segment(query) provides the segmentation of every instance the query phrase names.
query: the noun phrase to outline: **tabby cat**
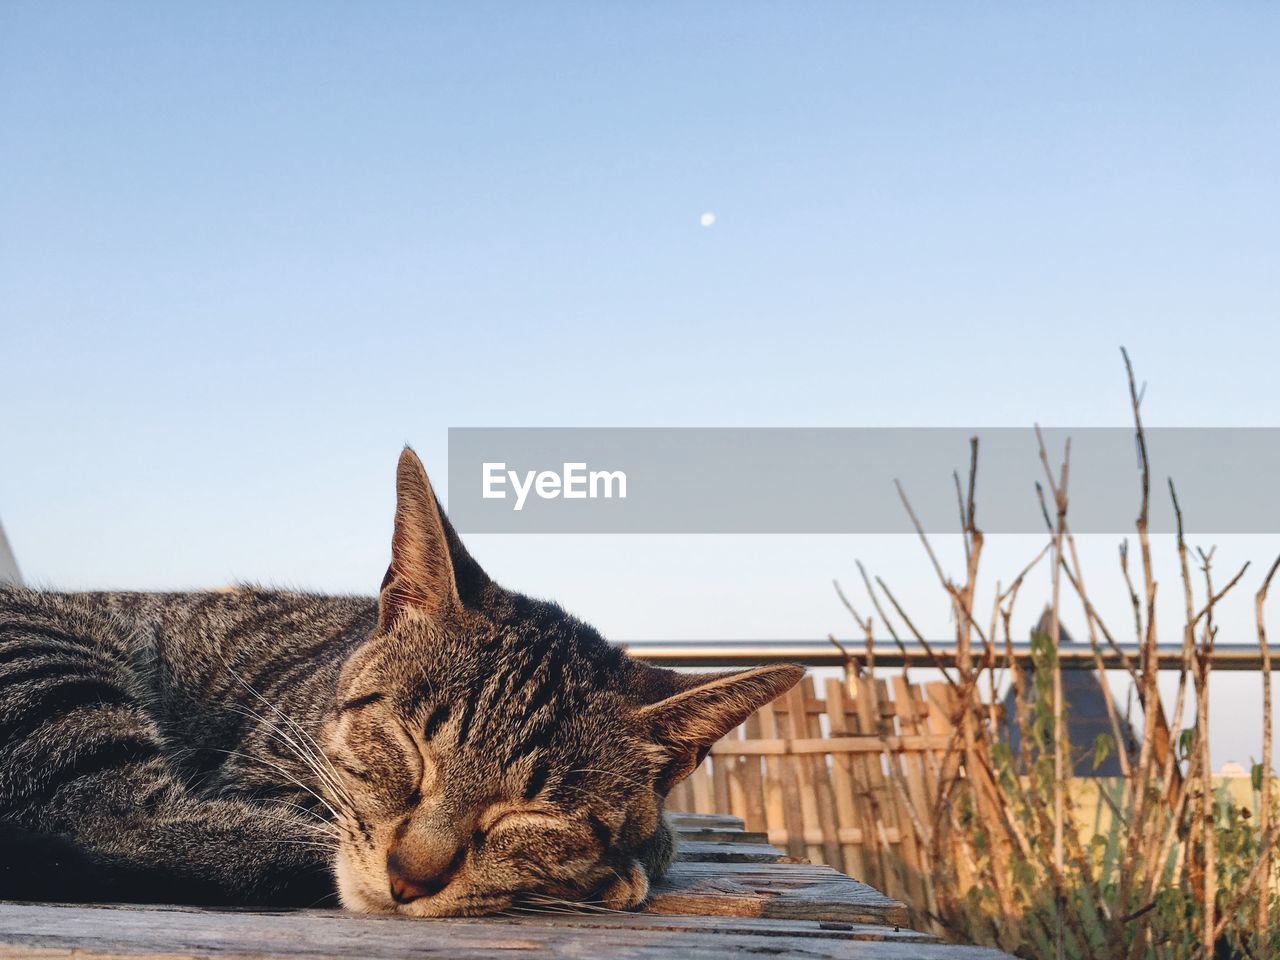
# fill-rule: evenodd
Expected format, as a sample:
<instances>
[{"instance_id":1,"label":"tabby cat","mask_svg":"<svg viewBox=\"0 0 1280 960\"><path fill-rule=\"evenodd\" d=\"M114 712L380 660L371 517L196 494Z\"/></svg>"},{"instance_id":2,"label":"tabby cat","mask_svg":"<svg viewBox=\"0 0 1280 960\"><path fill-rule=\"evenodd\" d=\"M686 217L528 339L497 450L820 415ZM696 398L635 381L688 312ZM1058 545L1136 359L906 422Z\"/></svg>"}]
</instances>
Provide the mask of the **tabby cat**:
<instances>
[{"instance_id":1,"label":"tabby cat","mask_svg":"<svg viewBox=\"0 0 1280 960\"><path fill-rule=\"evenodd\" d=\"M400 459L390 567L377 600L249 589L193 594L96 593L64 594L0 588L0 898L304 905L336 899L353 910L426 916L474 915L524 904L587 900L622 909L638 906L673 858L673 838L661 815L666 792L696 767L716 740L802 677L802 669L788 664L717 675L678 673L637 663L559 607L502 589L471 559L441 509L418 458L407 447Z\"/></svg>"}]
</instances>

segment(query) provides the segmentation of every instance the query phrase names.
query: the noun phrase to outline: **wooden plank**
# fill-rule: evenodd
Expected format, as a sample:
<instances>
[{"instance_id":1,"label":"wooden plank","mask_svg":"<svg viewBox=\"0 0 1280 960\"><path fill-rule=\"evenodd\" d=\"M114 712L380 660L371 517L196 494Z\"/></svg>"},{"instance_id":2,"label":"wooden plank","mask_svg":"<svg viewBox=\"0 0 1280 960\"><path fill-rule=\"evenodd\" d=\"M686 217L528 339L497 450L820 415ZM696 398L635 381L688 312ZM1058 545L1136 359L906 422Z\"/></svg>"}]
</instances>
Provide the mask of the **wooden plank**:
<instances>
[{"instance_id":1,"label":"wooden plank","mask_svg":"<svg viewBox=\"0 0 1280 960\"><path fill-rule=\"evenodd\" d=\"M921 751L921 762L926 794L930 801L928 810L932 821L933 805L938 796L939 786L938 778L941 768L941 754L945 747L938 750ZM924 684L917 688L920 695L918 729L932 735L944 735L948 732L946 724L936 718L929 691L932 684Z\"/></svg>"},{"instance_id":2,"label":"wooden plank","mask_svg":"<svg viewBox=\"0 0 1280 960\"><path fill-rule=\"evenodd\" d=\"M655 885L649 910L660 913L764 917L778 919L824 920L906 926L907 912L905 905L825 865L776 863L764 864L686 862L674 864L667 878Z\"/></svg>"},{"instance_id":3,"label":"wooden plank","mask_svg":"<svg viewBox=\"0 0 1280 960\"><path fill-rule=\"evenodd\" d=\"M715 758L708 758L711 768L711 809L718 810L731 810L729 775L729 769L738 762L739 756L722 755ZM736 742L740 742L740 730L736 728L722 741L730 745Z\"/></svg>"},{"instance_id":4,"label":"wooden plank","mask_svg":"<svg viewBox=\"0 0 1280 960\"><path fill-rule=\"evenodd\" d=\"M838 832L840 837L842 862L840 869L856 877L866 878L866 867L862 849L862 832L859 826L854 800L855 789L849 757L835 754L831 757L831 784ZM829 734L833 737L847 733L847 724L843 683L839 679L831 678L825 681L826 702L828 706ZM850 831L850 840L844 840L845 831ZM858 840L851 839L855 830Z\"/></svg>"},{"instance_id":5,"label":"wooden plank","mask_svg":"<svg viewBox=\"0 0 1280 960\"><path fill-rule=\"evenodd\" d=\"M879 736L814 737L779 737L737 742L721 741L712 747L711 755L724 754L779 756L829 753L882 753L886 743L891 750L945 750L951 739L950 735L919 735L903 736L889 734L882 740Z\"/></svg>"},{"instance_id":6,"label":"wooden plank","mask_svg":"<svg viewBox=\"0 0 1280 960\"><path fill-rule=\"evenodd\" d=\"M718 809L730 811L737 810L743 813L743 818L746 819L746 787L743 776L745 765L749 762L748 758L739 755L723 756L710 758L713 763L723 767L725 776L725 790L726 800ZM729 735L736 742L741 742L746 733L741 725ZM759 764L758 758L750 758L750 762Z\"/></svg>"},{"instance_id":7,"label":"wooden plank","mask_svg":"<svg viewBox=\"0 0 1280 960\"><path fill-rule=\"evenodd\" d=\"M897 845L905 868L902 872L902 899L917 905L924 903L924 885L920 876L924 868L924 856L920 850L919 838L915 836L915 828L911 822L910 797L902 780L902 759L900 753L893 751L884 756L884 763L888 772L888 787L899 830L902 834L902 841ZM891 699L887 681L876 680L876 691L883 732L892 737L897 710ZM909 718L914 711L914 703L909 699L906 707ZM890 705L890 709L885 710L886 704Z\"/></svg>"},{"instance_id":8,"label":"wooden plank","mask_svg":"<svg viewBox=\"0 0 1280 960\"><path fill-rule=\"evenodd\" d=\"M921 751L902 754L901 761L904 769L908 798L915 818L909 823L918 842L915 852L919 859L918 877L923 889L924 901L912 900L916 904L924 903L924 911L917 911L917 916L939 915L929 857L929 833L924 833L932 827L933 793L926 778L930 761L929 752ZM926 733L929 713L920 688L907 683L904 677L898 676L893 679L895 702L899 708L899 724L905 734Z\"/></svg>"},{"instance_id":9,"label":"wooden plank","mask_svg":"<svg viewBox=\"0 0 1280 960\"><path fill-rule=\"evenodd\" d=\"M898 824L902 835L899 847L904 865L906 900L918 906L927 903L923 876L928 867L921 839L917 835L912 815L910 792L903 773L904 758L908 764L915 757L911 754L898 751L886 755L891 790ZM900 733L906 734L914 726L915 705L910 686L899 676L899 681L904 691L902 703L890 698L888 681L877 681L877 690L887 731L891 733L894 729L894 721L898 720Z\"/></svg>"},{"instance_id":10,"label":"wooden plank","mask_svg":"<svg viewBox=\"0 0 1280 960\"><path fill-rule=\"evenodd\" d=\"M944 681L935 681L925 685L925 694L929 715L928 722L934 734L956 730L956 716L952 713L954 705L949 684ZM948 784L957 778L962 750L962 741L958 736L953 739L954 749L944 748L933 753L933 762L940 785ZM969 856L956 856L951 859L959 890L968 890L976 881ZM936 895L954 908L959 900L958 890L952 889L950 883L936 888ZM943 808L942 813L949 814L951 807Z\"/></svg>"},{"instance_id":11,"label":"wooden plank","mask_svg":"<svg viewBox=\"0 0 1280 960\"><path fill-rule=\"evenodd\" d=\"M743 756L741 760L741 783L745 798L745 805L740 811L749 829L757 831L768 831L768 825L765 812L765 787L761 759L756 756ZM744 741L759 740L761 736L760 717L756 714L752 714L743 726Z\"/></svg>"},{"instance_id":12,"label":"wooden plank","mask_svg":"<svg viewBox=\"0 0 1280 960\"><path fill-rule=\"evenodd\" d=\"M765 756L766 808L767 830L771 841L784 847L792 857L803 857L805 850L802 838L803 826L797 804L788 802L787 786L781 758L774 756ZM772 704L765 704L757 713L760 721L762 733L770 737L776 736L780 727Z\"/></svg>"},{"instance_id":13,"label":"wooden plank","mask_svg":"<svg viewBox=\"0 0 1280 960\"><path fill-rule=\"evenodd\" d=\"M710 812L719 808L715 805L712 795L712 787L710 775L708 768L708 762L704 760L687 778L693 793L693 809L702 812Z\"/></svg>"},{"instance_id":14,"label":"wooden plank","mask_svg":"<svg viewBox=\"0 0 1280 960\"><path fill-rule=\"evenodd\" d=\"M668 821L677 830L696 829L741 830L745 827L742 819L732 815L717 813L673 812L668 814Z\"/></svg>"},{"instance_id":15,"label":"wooden plank","mask_svg":"<svg viewBox=\"0 0 1280 960\"><path fill-rule=\"evenodd\" d=\"M941 939L931 934L878 924L865 924L830 921L780 920L751 917L735 917L728 923L725 917L657 914L607 914L584 912L571 915L557 914L553 922L560 927L588 927L626 931L638 929L658 929L717 935L727 933L741 934L750 933L764 936L853 940L887 941L909 943L937 943ZM523 922L525 918L519 916L514 922Z\"/></svg>"},{"instance_id":16,"label":"wooden plank","mask_svg":"<svg viewBox=\"0 0 1280 960\"><path fill-rule=\"evenodd\" d=\"M946 742L934 749L939 763L939 780L944 784L956 779L959 766L961 741L952 735L955 729L952 700L950 686L944 681L935 681L925 685L926 698L929 714L929 724L935 736L944 736Z\"/></svg>"},{"instance_id":17,"label":"wooden plank","mask_svg":"<svg viewBox=\"0 0 1280 960\"><path fill-rule=\"evenodd\" d=\"M881 836L884 842L895 844L901 842L900 832L897 827L887 827L872 831L865 831L860 827L852 828L837 828L835 836L839 843L861 844L868 841L871 836ZM825 834L820 830L808 830L803 833L804 844L819 845L824 841Z\"/></svg>"},{"instance_id":18,"label":"wooden plank","mask_svg":"<svg viewBox=\"0 0 1280 960\"><path fill-rule=\"evenodd\" d=\"M706 841L727 843L762 844L769 842L767 833L762 831L748 831L733 829L726 830L691 827L683 827L675 829L680 842L689 841Z\"/></svg>"},{"instance_id":19,"label":"wooden plank","mask_svg":"<svg viewBox=\"0 0 1280 960\"><path fill-rule=\"evenodd\" d=\"M790 772L792 790L789 798L792 804L798 806L801 820L800 836L805 839L803 855L812 861L823 862L824 853L821 843L807 843L807 836L815 834L821 838L821 825L813 767L808 756L787 756L784 761L785 768ZM804 706L805 692L804 686L811 678L805 677L801 684L794 687L777 702L786 704L786 728L792 738L801 739L807 736L806 716Z\"/></svg>"},{"instance_id":20,"label":"wooden plank","mask_svg":"<svg viewBox=\"0 0 1280 960\"><path fill-rule=\"evenodd\" d=\"M881 824L882 820L873 791L870 772L871 764L879 764L879 755L847 756L854 786L854 806L858 824L863 833L863 861L866 873L857 877L883 890L887 866L885 844L891 842L886 838L882 841ZM844 714L847 732L863 734L867 732L862 726L855 695L861 688L861 679L853 678L840 685L839 695L842 705L837 713Z\"/></svg>"},{"instance_id":21,"label":"wooden plank","mask_svg":"<svg viewBox=\"0 0 1280 960\"><path fill-rule=\"evenodd\" d=\"M676 857L678 861L723 862L777 862L785 856L779 848L767 843L760 844L698 840L691 840L682 835L677 846Z\"/></svg>"},{"instance_id":22,"label":"wooden plank","mask_svg":"<svg viewBox=\"0 0 1280 960\"><path fill-rule=\"evenodd\" d=\"M739 957L774 957L792 953L814 960L1010 960L998 951L933 943L926 937L881 927L878 932L858 925L734 920L730 925L721 918L678 918L637 915L539 915L508 918L434 920L360 916L334 911L218 911L189 908L129 908L0 903L0 960L120 960L142 958L173 960L317 960L353 956L368 960L412 960L423 957L487 960L496 955L521 958L588 957L621 960L728 960Z\"/></svg>"},{"instance_id":23,"label":"wooden plank","mask_svg":"<svg viewBox=\"0 0 1280 960\"><path fill-rule=\"evenodd\" d=\"M822 862L842 871L846 869L842 849L838 835L829 758L826 754L812 756L810 762L815 786L819 821L822 832ZM820 715L809 714L803 717L806 732L811 737L823 738ZM805 677L806 692L812 691L814 684L812 677Z\"/></svg>"},{"instance_id":24,"label":"wooden plank","mask_svg":"<svg viewBox=\"0 0 1280 960\"><path fill-rule=\"evenodd\" d=\"M905 896L900 869L893 869L900 865L894 851L887 848L889 841L883 831L889 826L898 827L896 813L879 753L865 757L865 769L870 800L873 806L873 821L867 824L867 829L879 831L882 870L877 885L888 893ZM860 733L876 733L881 727L876 682L872 677L864 677L857 681L855 707L857 711Z\"/></svg>"},{"instance_id":25,"label":"wooden plank","mask_svg":"<svg viewBox=\"0 0 1280 960\"><path fill-rule=\"evenodd\" d=\"M887 899L863 883L855 881L827 865L802 862L787 862L776 864L709 864L687 863L674 868L684 875L718 875L731 878L750 877L766 884L779 884L784 887L801 881L810 882L829 882L840 885L853 884L860 888L868 890L878 898Z\"/></svg>"},{"instance_id":26,"label":"wooden plank","mask_svg":"<svg viewBox=\"0 0 1280 960\"><path fill-rule=\"evenodd\" d=\"M892 680L894 700L900 727L905 735L915 735L925 732L921 722L922 717L916 697L915 687L907 683L905 678L899 675ZM910 800L921 819L926 819L930 808L929 797L925 783L921 752L914 750L904 750L902 757L902 766ZM927 718L927 709L922 716Z\"/></svg>"},{"instance_id":27,"label":"wooden plank","mask_svg":"<svg viewBox=\"0 0 1280 960\"><path fill-rule=\"evenodd\" d=\"M694 813L692 790L687 778L676 784L670 791L666 800L667 810Z\"/></svg>"}]
</instances>

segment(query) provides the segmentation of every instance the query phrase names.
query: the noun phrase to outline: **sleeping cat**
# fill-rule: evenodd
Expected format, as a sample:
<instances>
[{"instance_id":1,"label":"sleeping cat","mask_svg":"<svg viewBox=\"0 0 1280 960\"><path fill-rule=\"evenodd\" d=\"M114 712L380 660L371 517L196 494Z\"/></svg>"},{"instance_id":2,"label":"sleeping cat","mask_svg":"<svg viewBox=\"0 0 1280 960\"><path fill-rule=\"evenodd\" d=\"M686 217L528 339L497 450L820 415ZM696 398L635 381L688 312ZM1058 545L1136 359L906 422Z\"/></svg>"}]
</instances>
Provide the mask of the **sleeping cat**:
<instances>
[{"instance_id":1,"label":"sleeping cat","mask_svg":"<svg viewBox=\"0 0 1280 960\"><path fill-rule=\"evenodd\" d=\"M665 794L698 765L716 740L802 677L801 667L782 665L716 675L682 674L637 663L555 605L507 591L491 581L466 551L442 511L417 456L407 447L400 459L390 567L377 600L256 590L183 594L59 594L0 588L0 898L310 905L336 896L350 910L427 916L476 915L518 905L573 900L624 908L639 906L673 857L673 839L661 816Z\"/></svg>"}]
</instances>

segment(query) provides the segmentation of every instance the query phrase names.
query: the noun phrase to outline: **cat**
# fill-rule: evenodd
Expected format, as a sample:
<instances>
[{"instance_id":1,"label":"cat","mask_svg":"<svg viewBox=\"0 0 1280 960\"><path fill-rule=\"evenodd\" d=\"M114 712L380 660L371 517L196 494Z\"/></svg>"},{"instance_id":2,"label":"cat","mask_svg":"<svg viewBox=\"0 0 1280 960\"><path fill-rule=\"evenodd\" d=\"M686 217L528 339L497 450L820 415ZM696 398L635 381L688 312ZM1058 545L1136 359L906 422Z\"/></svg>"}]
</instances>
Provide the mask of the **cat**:
<instances>
[{"instance_id":1,"label":"cat","mask_svg":"<svg viewBox=\"0 0 1280 960\"><path fill-rule=\"evenodd\" d=\"M419 458L406 446L398 463L391 561L377 599L241 588L204 594L62 593L0 588L0 898L275 905L339 904L355 911L430 916L477 915L533 903L590 902L624 910L641 906L674 857L674 839L662 813L666 793L700 764L714 742L804 676L799 665L774 665L720 674L681 673L637 662L556 605L499 588L470 556L438 503Z\"/></svg>"}]
</instances>

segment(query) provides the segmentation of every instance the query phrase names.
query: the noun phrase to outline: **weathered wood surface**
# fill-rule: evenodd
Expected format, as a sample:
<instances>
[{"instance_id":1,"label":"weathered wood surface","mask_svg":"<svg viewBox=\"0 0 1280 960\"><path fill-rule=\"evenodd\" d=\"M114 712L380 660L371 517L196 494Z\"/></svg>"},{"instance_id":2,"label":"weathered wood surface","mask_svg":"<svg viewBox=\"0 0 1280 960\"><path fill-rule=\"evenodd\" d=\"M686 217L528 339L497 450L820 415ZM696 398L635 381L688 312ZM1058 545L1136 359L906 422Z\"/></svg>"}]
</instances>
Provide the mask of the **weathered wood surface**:
<instances>
[{"instance_id":1,"label":"weathered wood surface","mask_svg":"<svg viewBox=\"0 0 1280 960\"><path fill-rule=\"evenodd\" d=\"M500 956L585 958L715 960L754 955L806 957L812 960L1008 960L997 951L940 944L934 937L902 928L906 907L869 887L819 864L788 862L783 852L742 829L742 820L722 815L682 815L671 818L682 840L682 855L644 913L590 912L516 913L496 917L440 920L361 916L333 910L212 910L171 906L97 905L93 906L0 903L0 960L86 958L101 960L314 960L341 957L381 960L438 956L473 958Z\"/></svg>"},{"instance_id":2,"label":"weathered wood surface","mask_svg":"<svg viewBox=\"0 0 1280 960\"><path fill-rule=\"evenodd\" d=\"M677 860L682 861L715 862L777 862L785 856L778 848L766 843L758 843L697 840L683 840L677 852Z\"/></svg>"},{"instance_id":3,"label":"weathered wood surface","mask_svg":"<svg viewBox=\"0 0 1280 960\"><path fill-rule=\"evenodd\" d=\"M899 926L907 925L907 909L901 902L885 896L869 886L821 865L802 864L702 863L675 863L668 876L654 887L648 911L662 913L866 923Z\"/></svg>"},{"instance_id":4,"label":"weathered wood surface","mask_svg":"<svg viewBox=\"0 0 1280 960\"><path fill-rule=\"evenodd\" d=\"M544 916L443 920L356 916L337 911L260 912L0 904L0 959L62 960L66 958L181 960L311 960L350 957L373 960L443 957L471 960L505 957L616 958L620 960L728 960L733 957L796 955L815 960L1006 960L999 952L935 944L919 938L878 940L849 939L858 930L823 930L814 923L802 934L783 928L767 931L752 927L740 932L735 922L693 930L669 919L649 916L602 918Z\"/></svg>"},{"instance_id":5,"label":"weathered wood surface","mask_svg":"<svg viewBox=\"0 0 1280 960\"><path fill-rule=\"evenodd\" d=\"M741 829L706 828L695 826L677 828L683 842L699 841L762 844L770 844L767 834L763 832L746 831Z\"/></svg>"},{"instance_id":6,"label":"weathered wood surface","mask_svg":"<svg viewBox=\"0 0 1280 960\"><path fill-rule=\"evenodd\" d=\"M748 838L741 819L724 815L677 814L670 818L690 859L675 863L666 879L656 885L647 911L667 914L700 915L873 924L907 927L907 906L827 866L789 862L779 849L754 842L740 845L751 852L750 860L720 853L735 847L734 837ZM714 844L687 839L713 829L723 840ZM713 862L698 856L697 852L710 848L718 854Z\"/></svg>"},{"instance_id":7,"label":"weathered wood surface","mask_svg":"<svg viewBox=\"0 0 1280 960\"><path fill-rule=\"evenodd\" d=\"M668 818L674 827L682 833L694 830L709 829L717 829L729 831L742 831L745 826L744 820L736 816L720 813L675 812L669 814Z\"/></svg>"}]
</instances>

